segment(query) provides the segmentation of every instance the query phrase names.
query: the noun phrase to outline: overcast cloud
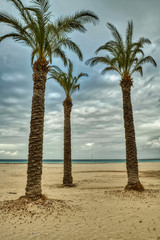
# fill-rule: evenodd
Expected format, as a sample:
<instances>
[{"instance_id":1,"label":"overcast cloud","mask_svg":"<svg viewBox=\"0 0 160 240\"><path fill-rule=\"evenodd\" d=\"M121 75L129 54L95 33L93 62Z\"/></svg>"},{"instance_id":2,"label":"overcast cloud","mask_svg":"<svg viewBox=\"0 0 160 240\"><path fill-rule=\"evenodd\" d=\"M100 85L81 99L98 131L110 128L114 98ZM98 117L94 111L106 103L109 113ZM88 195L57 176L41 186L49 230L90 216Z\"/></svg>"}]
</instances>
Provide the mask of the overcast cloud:
<instances>
[{"instance_id":1,"label":"overcast cloud","mask_svg":"<svg viewBox=\"0 0 160 240\"><path fill-rule=\"evenodd\" d=\"M101 45L111 39L111 35L106 26L107 22L113 23L124 36L128 20L133 20L134 24L134 40L138 40L141 36L149 38L153 43L145 49L146 55L150 55L156 60L158 67L156 68L149 64L144 65L144 76L141 77L137 74L133 75L134 85L132 89L132 100L135 124L138 155L139 158L160 158L160 152L160 57L160 0L134 0L83 0L79 1L75 0L50 0L53 17L53 20L62 15L71 14L78 10L85 9L93 10L99 16L100 22L96 27L89 23L87 26L88 31L84 34L75 31L70 37L80 46L85 60L81 63L75 55L67 51L68 55L74 63L75 75L82 71L88 73L89 77L80 80L80 91L73 94L72 98L73 102L72 119L72 159L90 159L93 153L94 159L121 158L125 158L125 149L124 132L121 89L119 85L120 78L116 73L112 72L105 75L99 75L104 66L98 65L94 68L85 65L85 61L89 58L94 56L95 50ZM31 62L31 50L28 48L11 40L0 42L0 159L16 158L21 159L27 159L30 117L33 88ZM44 159L63 159L63 103L65 96L64 92L54 80L48 80L46 88L46 101L45 120L44 143ZM1 9L16 15L18 14L13 7L9 3L4 0L0 0ZM1 23L0 28L0 36L6 33L9 29ZM56 58L54 64L63 68L62 61ZM23 0L23 2L28 4L29 0Z\"/></svg>"}]
</instances>

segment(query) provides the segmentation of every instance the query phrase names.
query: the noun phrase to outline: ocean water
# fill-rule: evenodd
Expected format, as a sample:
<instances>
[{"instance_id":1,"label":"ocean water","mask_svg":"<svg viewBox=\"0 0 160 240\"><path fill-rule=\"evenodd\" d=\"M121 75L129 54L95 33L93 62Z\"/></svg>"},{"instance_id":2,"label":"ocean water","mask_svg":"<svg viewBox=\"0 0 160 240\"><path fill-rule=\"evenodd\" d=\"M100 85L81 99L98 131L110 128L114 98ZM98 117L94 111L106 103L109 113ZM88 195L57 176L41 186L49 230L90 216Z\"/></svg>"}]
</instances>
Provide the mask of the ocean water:
<instances>
[{"instance_id":1,"label":"ocean water","mask_svg":"<svg viewBox=\"0 0 160 240\"><path fill-rule=\"evenodd\" d=\"M125 162L125 159L75 159L77 160L72 160L72 163L121 163ZM6 163L25 163L25 165L28 161L24 159L20 160L22 159L0 159L0 164L3 163L3 164ZM47 160L43 160L43 164L62 164L63 162L63 160L53 160L47 159L49 160L45 159ZM138 162L160 162L160 159L139 159Z\"/></svg>"}]
</instances>

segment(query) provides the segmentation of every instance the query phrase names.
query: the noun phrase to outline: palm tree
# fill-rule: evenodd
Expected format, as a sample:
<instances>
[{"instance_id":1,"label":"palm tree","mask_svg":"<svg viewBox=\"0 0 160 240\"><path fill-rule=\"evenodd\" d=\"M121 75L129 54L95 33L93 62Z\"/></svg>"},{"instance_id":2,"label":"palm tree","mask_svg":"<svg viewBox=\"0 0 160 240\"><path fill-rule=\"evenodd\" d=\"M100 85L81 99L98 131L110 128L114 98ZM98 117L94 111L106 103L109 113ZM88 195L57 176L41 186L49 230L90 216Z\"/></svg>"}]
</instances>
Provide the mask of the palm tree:
<instances>
[{"instance_id":1,"label":"palm tree","mask_svg":"<svg viewBox=\"0 0 160 240\"><path fill-rule=\"evenodd\" d=\"M80 73L77 77L73 76L73 66L72 62L68 59L69 64L68 71L67 73L63 72L60 68L56 66L52 66L50 73L51 78L55 79L63 88L65 92L66 96L66 97L63 103L64 109L64 171L63 184L69 186L73 186L72 170L71 157L71 129L70 118L72 107L73 106L71 97L72 93L76 90L79 90L81 84L77 84L78 80L82 77L89 76L85 73Z\"/></svg>"},{"instance_id":2,"label":"palm tree","mask_svg":"<svg viewBox=\"0 0 160 240\"><path fill-rule=\"evenodd\" d=\"M122 90L123 100L123 112L125 132L126 148L126 160L128 179L128 183L126 189L136 190L140 191L145 190L139 180L138 169L137 153L135 135L134 123L132 110L131 97L131 86L134 84L131 77L134 72L139 72L143 77L143 72L142 65L147 62L151 63L156 67L156 63L152 57L150 56L145 57L144 55L143 48L145 44L151 44L150 40L142 37L137 42L133 42L132 38L133 34L133 22L129 20L128 24L125 41L124 41L114 25L108 23L108 27L112 34L113 40L109 41L100 47L96 51L96 55L100 50L105 50L109 55L98 57L94 57L85 62L91 66L101 63L106 65L102 72L104 74L109 71L116 71L121 77L120 85Z\"/></svg>"},{"instance_id":3,"label":"palm tree","mask_svg":"<svg viewBox=\"0 0 160 240\"><path fill-rule=\"evenodd\" d=\"M87 29L84 27L85 23L91 22L95 25L99 18L91 11L85 11L85 10L77 12L72 16L68 16L59 18L53 23L51 21L51 14L49 11L50 6L48 0L33 0L32 2L34 5L30 7L25 7L21 0L8 0L14 5L19 12L21 19L20 20L9 14L4 12L0 12L0 22L8 25L14 30L0 37L0 41L8 38L12 38L16 41L23 43L32 48L32 55L31 59L33 71L33 78L34 86L33 90L32 107L30 127L29 146L27 178L26 192L25 196L34 200L40 198L42 194L41 185L42 166L43 144L44 109L46 80L49 69L49 62L52 63L52 57L60 57L66 66L67 62L65 53L62 47L68 48L76 53L82 61L82 54L79 48L68 36L74 29L84 33ZM34 61L35 56L36 60Z\"/></svg>"}]
</instances>

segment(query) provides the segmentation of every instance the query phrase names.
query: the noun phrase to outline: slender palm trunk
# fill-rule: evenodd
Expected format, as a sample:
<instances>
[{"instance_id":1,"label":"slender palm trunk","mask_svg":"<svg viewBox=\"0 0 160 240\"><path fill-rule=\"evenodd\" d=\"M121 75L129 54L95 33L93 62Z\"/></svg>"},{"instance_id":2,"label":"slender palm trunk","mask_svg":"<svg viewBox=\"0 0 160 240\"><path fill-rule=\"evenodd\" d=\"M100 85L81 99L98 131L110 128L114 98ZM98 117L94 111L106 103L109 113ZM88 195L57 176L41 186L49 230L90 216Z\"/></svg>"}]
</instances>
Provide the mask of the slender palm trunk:
<instances>
[{"instance_id":1,"label":"slender palm trunk","mask_svg":"<svg viewBox=\"0 0 160 240\"><path fill-rule=\"evenodd\" d=\"M128 178L128 183L126 187L126 189L132 190L136 190L140 191L144 190L144 189L139 180L138 169L137 151L136 144L135 135L134 124L132 108L131 99L131 92L132 80L129 76L125 76L127 77L122 78L120 85L121 85L123 97L123 106L124 126L125 130L126 148L126 163Z\"/></svg>"},{"instance_id":2,"label":"slender palm trunk","mask_svg":"<svg viewBox=\"0 0 160 240\"><path fill-rule=\"evenodd\" d=\"M72 175L72 171L71 154L71 130L70 117L72 106L72 101L70 97L67 97L63 103L64 109L64 171L63 184L68 185L72 185L73 181Z\"/></svg>"},{"instance_id":3,"label":"slender palm trunk","mask_svg":"<svg viewBox=\"0 0 160 240\"><path fill-rule=\"evenodd\" d=\"M33 76L34 86L33 90L32 107L31 118L30 127L29 146L28 163L27 178L26 193L26 197L30 198L34 200L41 198L42 193L41 186L42 165L43 147L43 139L44 117L44 113L45 93L45 89L46 81L48 70L48 62L45 60L39 59L34 63L33 68Z\"/></svg>"}]
</instances>

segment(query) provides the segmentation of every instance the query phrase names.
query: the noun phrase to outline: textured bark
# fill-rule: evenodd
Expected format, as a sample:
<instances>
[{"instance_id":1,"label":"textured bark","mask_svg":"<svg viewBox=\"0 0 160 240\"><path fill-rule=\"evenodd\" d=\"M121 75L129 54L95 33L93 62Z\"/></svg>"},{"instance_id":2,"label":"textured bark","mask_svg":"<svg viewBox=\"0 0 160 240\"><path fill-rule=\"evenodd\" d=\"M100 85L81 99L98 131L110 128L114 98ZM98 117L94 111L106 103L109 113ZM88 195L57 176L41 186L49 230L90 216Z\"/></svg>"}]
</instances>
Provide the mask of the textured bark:
<instances>
[{"instance_id":1,"label":"textured bark","mask_svg":"<svg viewBox=\"0 0 160 240\"><path fill-rule=\"evenodd\" d=\"M68 185L72 185L73 181L72 175L72 171L71 154L71 130L70 117L72 106L72 101L70 97L67 97L63 103L64 109L64 171L63 184Z\"/></svg>"},{"instance_id":2,"label":"textured bark","mask_svg":"<svg viewBox=\"0 0 160 240\"><path fill-rule=\"evenodd\" d=\"M126 150L126 163L128 178L128 183L126 187L126 189L132 190L136 190L140 191L144 190L144 189L139 180L138 169L137 151L136 144L135 135L134 124L132 108L131 99L131 92L132 80L129 75L125 77L123 77L120 83L122 89L123 101L123 106L124 126L125 130Z\"/></svg>"},{"instance_id":3,"label":"textured bark","mask_svg":"<svg viewBox=\"0 0 160 240\"><path fill-rule=\"evenodd\" d=\"M44 60L40 59L39 59L34 63L33 68L33 76L34 86L33 90L32 107L31 118L30 127L29 146L28 163L27 178L26 193L26 197L30 198L34 200L41 198L42 194L41 185L42 165L43 147L43 139L44 117L44 111L45 93L45 89L46 81L48 70L48 62Z\"/></svg>"}]
</instances>

